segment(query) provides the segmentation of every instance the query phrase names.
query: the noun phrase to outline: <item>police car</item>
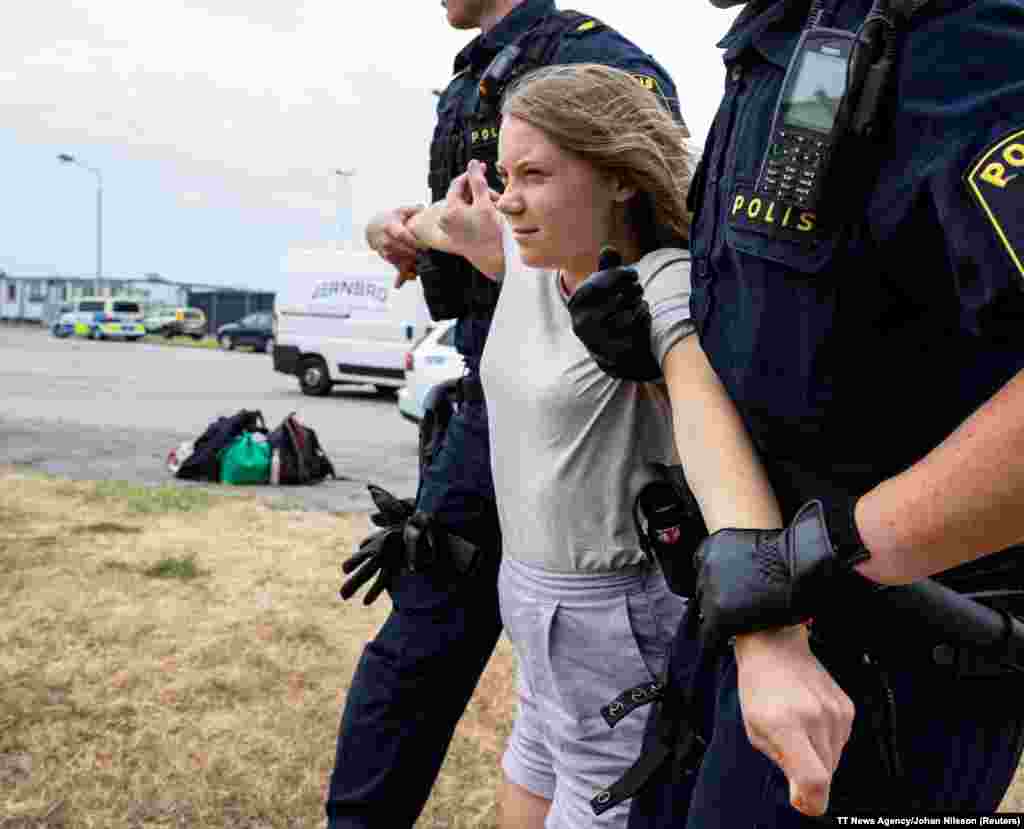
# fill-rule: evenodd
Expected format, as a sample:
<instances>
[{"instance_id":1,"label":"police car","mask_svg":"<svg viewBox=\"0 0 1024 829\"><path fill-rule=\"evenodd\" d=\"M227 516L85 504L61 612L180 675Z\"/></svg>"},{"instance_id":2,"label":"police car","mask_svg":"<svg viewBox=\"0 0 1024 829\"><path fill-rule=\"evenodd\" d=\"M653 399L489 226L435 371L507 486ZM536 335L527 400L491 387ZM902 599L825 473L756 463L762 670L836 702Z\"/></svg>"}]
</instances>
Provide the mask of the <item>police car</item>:
<instances>
[{"instance_id":1,"label":"police car","mask_svg":"<svg viewBox=\"0 0 1024 829\"><path fill-rule=\"evenodd\" d=\"M405 354L405 373L406 385L399 390L397 400L400 413L411 422L418 423L422 417L424 397L435 384L463 376L464 358L454 349L455 320L447 320L436 326L410 351Z\"/></svg>"},{"instance_id":2,"label":"police car","mask_svg":"<svg viewBox=\"0 0 1024 829\"><path fill-rule=\"evenodd\" d=\"M124 339L137 342L147 333L143 324L142 306L137 300L129 298L84 297L71 304L69 311L61 314L52 329L55 336L62 337L73 335L88 337L92 339Z\"/></svg>"}]
</instances>

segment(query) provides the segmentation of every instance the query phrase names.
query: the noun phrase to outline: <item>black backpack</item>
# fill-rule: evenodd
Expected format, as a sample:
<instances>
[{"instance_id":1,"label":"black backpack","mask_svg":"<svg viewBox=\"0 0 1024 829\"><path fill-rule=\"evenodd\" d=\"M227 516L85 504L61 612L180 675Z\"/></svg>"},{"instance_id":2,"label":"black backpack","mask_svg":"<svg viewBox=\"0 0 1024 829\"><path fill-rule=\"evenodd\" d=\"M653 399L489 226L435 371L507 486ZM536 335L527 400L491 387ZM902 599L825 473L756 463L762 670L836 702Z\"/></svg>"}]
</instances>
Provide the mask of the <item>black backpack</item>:
<instances>
[{"instance_id":1,"label":"black backpack","mask_svg":"<svg viewBox=\"0 0 1024 829\"><path fill-rule=\"evenodd\" d=\"M220 481L220 468L218 453L244 432L254 432L268 434L261 411L243 409L229 417L220 417L212 423L207 428L194 443L193 452L181 465L175 473L176 477L192 480Z\"/></svg>"},{"instance_id":2,"label":"black backpack","mask_svg":"<svg viewBox=\"0 0 1024 829\"><path fill-rule=\"evenodd\" d=\"M268 439L272 451L271 462L270 485L301 485L318 483L328 476L337 479L333 465L322 448L314 430L304 425L294 412L285 418L278 427L269 434Z\"/></svg>"}]
</instances>

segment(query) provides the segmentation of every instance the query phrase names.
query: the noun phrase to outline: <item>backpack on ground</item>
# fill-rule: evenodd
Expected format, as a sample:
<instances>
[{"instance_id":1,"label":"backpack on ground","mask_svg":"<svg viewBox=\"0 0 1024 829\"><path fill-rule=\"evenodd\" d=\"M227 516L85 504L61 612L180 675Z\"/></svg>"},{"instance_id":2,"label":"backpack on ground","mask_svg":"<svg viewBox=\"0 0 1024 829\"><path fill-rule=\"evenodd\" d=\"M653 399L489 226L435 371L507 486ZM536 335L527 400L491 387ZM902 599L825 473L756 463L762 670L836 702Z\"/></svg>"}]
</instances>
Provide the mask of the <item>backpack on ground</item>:
<instances>
[{"instance_id":1,"label":"backpack on ground","mask_svg":"<svg viewBox=\"0 0 1024 829\"><path fill-rule=\"evenodd\" d=\"M268 441L271 447L270 485L299 485L317 483L328 477L337 478L333 465L322 448L315 432L300 421L296 414L292 413L285 418L278 427L269 434Z\"/></svg>"},{"instance_id":2,"label":"backpack on ground","mask_svg":"<svg viewBox=\"0 0 1024 829\"><path fill-rule=\"evenodd\" d=\"M227 447L219 452L221 483L238 485L251 484L267 484L270 475L271 451L266 434L258 432L244 432Z\"/></svg>"},{"instance_id":3,"label":"backpack on ground","mask_svg":"<svg viewBox=\"0 0 1024 829\"><path fill-rule=\"evenodd\" d=\"M194 443L192 453L180 463L175 474L177 478L220 482L220 465L219 454L241 435L246 432L268 434L261 411L243 409L229 417L220 417L208 426Z\"/></svg>"}]
</instances>

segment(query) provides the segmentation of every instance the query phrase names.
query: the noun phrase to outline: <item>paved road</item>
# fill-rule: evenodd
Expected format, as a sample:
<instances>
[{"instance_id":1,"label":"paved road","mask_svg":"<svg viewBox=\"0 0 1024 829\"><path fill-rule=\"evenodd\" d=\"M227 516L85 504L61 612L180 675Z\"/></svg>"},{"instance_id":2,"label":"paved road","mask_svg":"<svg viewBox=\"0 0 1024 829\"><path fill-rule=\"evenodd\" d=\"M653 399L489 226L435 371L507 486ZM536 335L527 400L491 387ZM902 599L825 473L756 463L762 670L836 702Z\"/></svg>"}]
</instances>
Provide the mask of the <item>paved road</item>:
<instances>
[{"instance_id":1,"label":"paved road","mask_svg":"<svg viewBox=\"0 0 1024 829\"><path fill-rule=\"evenodd\" d=\"M184 486L195 485L172 478L163 463L169 449L200 434L218 415L232 414L241 408L260 409L271 429L293 410L316 431L342 480L304 487L249 487L230 490L257 493L302 503L309 508L343 511L372 508L364 483L371 480L403 497L416 494L417 427L400 417L394 399L377 395L371 387L337 386L327 398L302 396L295 378L274 372L268 355L110 341L94 342L78 338L56 339L40 328L0 325L0 464L23 465L75 479L117 479L151 484L172 482Z\"/></svg>"}]
</instances>

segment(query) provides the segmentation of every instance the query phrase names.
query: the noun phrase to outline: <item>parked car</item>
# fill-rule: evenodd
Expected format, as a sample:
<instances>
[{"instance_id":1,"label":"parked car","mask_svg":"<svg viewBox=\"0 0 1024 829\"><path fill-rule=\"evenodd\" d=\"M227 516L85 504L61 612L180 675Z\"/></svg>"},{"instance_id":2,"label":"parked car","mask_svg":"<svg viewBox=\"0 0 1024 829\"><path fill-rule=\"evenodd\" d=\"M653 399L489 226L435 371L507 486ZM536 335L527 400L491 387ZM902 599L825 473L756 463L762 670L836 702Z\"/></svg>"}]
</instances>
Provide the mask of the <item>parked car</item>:
<instances>
[{"instance_id":1,"label":"parked car","mask_svg":"<svg viewBox=\"0 0 1024 829\"><path fill-rule=\"evenodd\" d=\"M216 335L220 347L226 350L231 350L238 346L248 345L265 352L272 352L274 341L272 314L268 312L250 314L238 321L220 326L217 330Z\"/></svg>"},{"instance_id":2,"label":"parked car","mask_svg":"<svg viewBox=\"0 0 1024 829\"><path fill-rule=\"evenodd\" d=\"M140 340L146 332L143 322L142 306L138 300L128 298L82 297L71 304L72 310L61 315L55 325L54 333L61 337L66 332L95 339L121 338L133 341ZM58 326L61 333L56 332Z\"/></svg>"},{"instance_id":3,"label":"parked car","mask_svg":"<svg viewBox=\"0 0 1024 829\"><path fill-rule=\"evenodd\" d=\"M59 338L65 338L74 333L74 319L72 315L75 310L75 303L65 303L59 307L55 314L51 328L52 335Z\"/></svg>"},{"instance_id":4,"label":"parked car","mask_svg":"<svg viewBox=\"0 0 1024 829\"><path fill-rule=\"evenodd\" d=\"M463 376L465 359L454 349L454 319L441 323L427 334L414 349L406 353L406 385L399 390L397 399L399 410L403 417L415 423L422 419L424 399L431 388L438 383Z\"/></svg>"},{"instance_id":5,"label":"parked car","mask_svg":"<svg viewBox=\"0 0 1024 829\"><path fill-rule=\"evenodd\" d=\"M198 308L186 308L180 307L162 310L146 318L144 322L148 334L161 335L168 338L176 336L189 336L197 340L202 339L207 334L207 319L204 311Z\"/></svg>"}]
</instances>

